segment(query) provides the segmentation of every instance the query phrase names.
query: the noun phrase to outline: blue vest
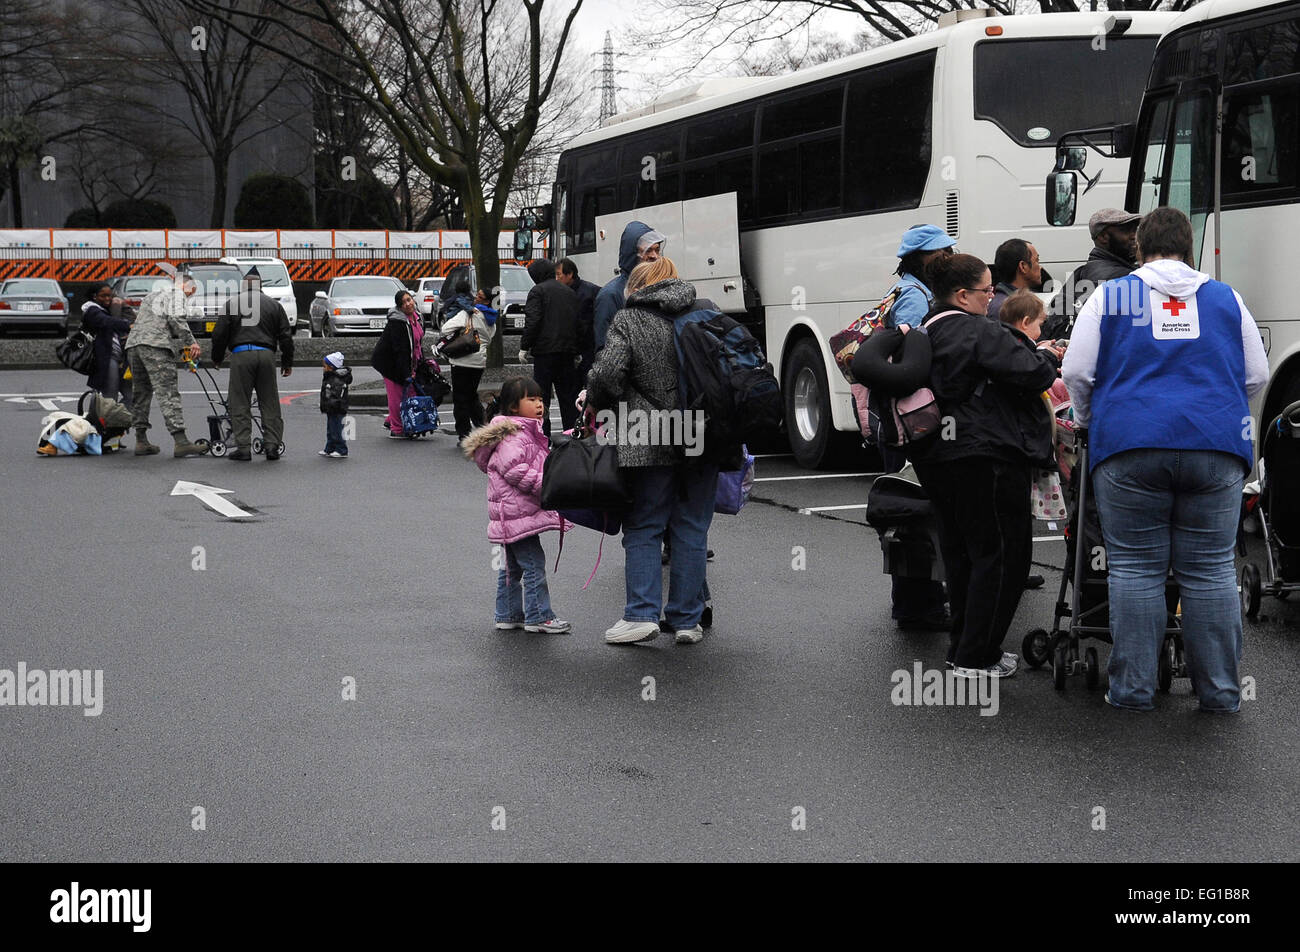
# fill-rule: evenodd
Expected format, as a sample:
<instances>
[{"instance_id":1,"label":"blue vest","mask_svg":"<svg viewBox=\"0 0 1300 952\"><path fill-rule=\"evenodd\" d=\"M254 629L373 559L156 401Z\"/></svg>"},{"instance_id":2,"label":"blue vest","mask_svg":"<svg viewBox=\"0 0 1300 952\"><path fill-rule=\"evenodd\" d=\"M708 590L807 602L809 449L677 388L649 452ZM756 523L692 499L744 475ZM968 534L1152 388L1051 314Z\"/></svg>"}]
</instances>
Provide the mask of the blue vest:
<instances>
[{"instance_id":1,"label":"blue vest","mask_svg":"<svg viewBox=\"0 0 1300 952\"><path fill-rule=\"evenodd\" d=\"M1241 333L1242 315L1231 287L1214 279L1203 284L1194 296L1199 334L1187 329L1180 314L1187 309L1178 302L1164 302L1162 315L1153 312L1150 288L1135 274L1107 282L1099 291L1105 294L1094 390L1091 398L1090 469L1109 457L1132 449L1147 448L1218 451L1240 456L1247 471L1254 465L1252 431L1245 385L1245 359Z\"/></svg>"}]
</instances>

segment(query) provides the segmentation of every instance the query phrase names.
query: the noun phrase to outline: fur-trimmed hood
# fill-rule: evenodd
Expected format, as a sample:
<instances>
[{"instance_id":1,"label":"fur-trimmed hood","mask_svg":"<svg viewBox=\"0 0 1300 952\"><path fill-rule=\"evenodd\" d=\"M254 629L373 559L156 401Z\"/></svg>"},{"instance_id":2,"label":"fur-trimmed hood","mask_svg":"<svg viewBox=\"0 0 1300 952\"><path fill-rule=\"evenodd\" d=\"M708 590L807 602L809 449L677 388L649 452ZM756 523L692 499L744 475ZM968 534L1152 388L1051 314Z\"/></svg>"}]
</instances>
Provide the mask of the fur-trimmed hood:
<instances>
[{"instance_id":1,"label":"fur-trimmed hood","mask_svg":"<svg viewBox=\"0 0 1300 952\"><path fill-rule=\"evenodd\" d=\"M534 419L511 416L496 416L488 423L472 430L462 441L462 451L466 458L476 463L482 471L487 472L488 462L492 454L502 442L511 436L528 428L530 424L541 434L541 422Z\"/></svg>"}]
</instances>

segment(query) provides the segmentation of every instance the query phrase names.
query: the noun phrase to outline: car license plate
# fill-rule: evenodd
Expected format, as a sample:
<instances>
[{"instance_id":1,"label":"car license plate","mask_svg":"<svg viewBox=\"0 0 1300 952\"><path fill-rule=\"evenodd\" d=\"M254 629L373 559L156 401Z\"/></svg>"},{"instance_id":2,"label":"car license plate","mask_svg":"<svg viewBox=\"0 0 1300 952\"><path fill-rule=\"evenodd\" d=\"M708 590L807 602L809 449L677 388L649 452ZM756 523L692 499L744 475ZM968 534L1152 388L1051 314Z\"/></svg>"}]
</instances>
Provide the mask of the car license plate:
<instances>
[{"instance_id":1,"label":"car license plate","mask_svg":"<svg viewBox=\"0 0 1300 952\"><path fill-rule=\"evenodd\" d=\"M213 332L215 328L216 322L212 321L207 321L209 322L205 322L205 332L209 333Z\"/></svg>"},{"instance_id":2,"label":"car license plate","mask_svg":"<svg viewBox=\"0 0 1300 952\"><path fill-rule=\"evenodd\" d=\"M514 316L513 319L513 327L518 328L524 328L526 319L524 316Z\"/></svg>"},{"instance_id":3,"label":"car license plate","mask_svg":"<svg viewBox=\"0 0 1300 952\"><path fill-rule=\"evenodd\" d=\"M38 311L42 309L42 306L36 302L20 302L17 306L17 310L30 311Z\"/></svg>"},{"instance_id":4,"label":"car license plate","mask_svg":"<svg viewBox=\"0 0 1300 952\"><path fill-rule=\"evenodd\" d=\"M383 329L386 322L386 318L372 318L369 322L369 327L372 329Z\"/></svg>"}]
</instances>

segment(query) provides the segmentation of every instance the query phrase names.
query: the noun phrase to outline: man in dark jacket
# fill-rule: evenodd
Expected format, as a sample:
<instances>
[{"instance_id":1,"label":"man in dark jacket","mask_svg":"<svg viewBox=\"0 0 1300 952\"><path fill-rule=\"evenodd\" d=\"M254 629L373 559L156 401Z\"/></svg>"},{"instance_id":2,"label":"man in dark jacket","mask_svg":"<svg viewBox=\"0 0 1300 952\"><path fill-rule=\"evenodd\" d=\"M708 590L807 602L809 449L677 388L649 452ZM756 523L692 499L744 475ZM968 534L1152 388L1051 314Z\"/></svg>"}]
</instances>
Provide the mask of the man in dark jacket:
<instances>
[{"instance_id":1,"label":"man in dark jacket","mask_svg":"<svg viewBox=\"0 0 1300 952\"><path fill-rule=\"evenodd\" d=\"M1053 302L1051 315L1044 329L1044 336L1050 339L1068 339L1076 316L1096 288L1107 281L1128 275L1137 268L1136 231L1142 216L1108 207L1092 215L1089 221L1089 229L1094 245L1085 263L1075 270L1062 292Z\"/></svg>"},{"instance_id":2,"label":"man in dark jacket","mask_svg":"<svg viewBox=\"0 0 1300 952\"><path fill-rule=\"evenodd\" d=\"M996 283L994 296L988 307L988 317L997 320L1002 301L1019 289L1034 289L1042 284L1042 272L1038 252L1032 244L1020 238L1013 238L1004 242L997 248L992 270Z\"/></svg>"},{"instance_id":3,"label":"man in dark jacket","mask_svg":"<svg viewBox=\"0 0 1300 952\"><path fill-rule=\"evenodd\" d=\"M230 460L251 461L252 395L255 389L263 421L263 445L268 461L280 459L283 434L283 424L273 358L277 345L281 353L281 375L287 377L292 373L293 345L292 331L283 307L262 293L260 275L254 266L245 276L242 292L228 302L214 329L212 337L212 361L218 369L229 348L232 356L228 388L228 401L236 450L229 455Z\"/></svg>"},{"instance_id":4,"label":"man in dark jacket","mask_svg":"<svg viewBox=\"0 0 1300 952\"><path fill-rule=\"evenodd\" d=\"M540 386L546 407L543 423L544 433L550 434L549 404L552 387L559 402L563 428L569 429L577 419L576 400L580 386L577 367L579 361L578 324L579 301L574 291L556 280L554 263L539 258L528 265L528 272L534 283L525 301L525 327L521 341L520 360L533 363L533 376Z\"/></svg>"},{"instance_id":5,"label":"man in dark jacket","mask_svg":"<svg viewBox=\"0 0 1300 952\"><path fill-rule=\"evenodd\" d=\"M118 401L130 409L132 405L132 388L122 379L127 366L123 345L135 316L134 310L114 296L110 285L102 284L93 289L90 302L83 308L82 327L94 334L95 366L87 381L87 385L104 396Z\"/></svg>"},{"instance_id":6,"label":"man in dark jacket","mask_svg":"<svg viewBox=\"0 0 1300 952\"><path fill-rule=\"evenodd\" d=\"M656 260L662 256L666 239L643 222L633 220L625 227L621 237L618 257L619 275L602 287L596 298L593 311L593 327L594 347L597 352L604 348L607 331L614 316L625 304L625 289L628 276L638 263Z\"/></svg>"},{"instance_id":7,"label":"man in dark jacket","mask_svg":"<svg viewBox=\"0 0 1300 952\"><path fill-rule=\"evenodd\" d=\"M582 361L579 367L578 378L580 382L585 380L594 360L594 309L596 298L602 288L592 282L581 279L576 264L569 258L563 258L557 263L556 280L573 290L578 297L578 316L577 320L579 351Z\"/></svg>"}]
</instances>

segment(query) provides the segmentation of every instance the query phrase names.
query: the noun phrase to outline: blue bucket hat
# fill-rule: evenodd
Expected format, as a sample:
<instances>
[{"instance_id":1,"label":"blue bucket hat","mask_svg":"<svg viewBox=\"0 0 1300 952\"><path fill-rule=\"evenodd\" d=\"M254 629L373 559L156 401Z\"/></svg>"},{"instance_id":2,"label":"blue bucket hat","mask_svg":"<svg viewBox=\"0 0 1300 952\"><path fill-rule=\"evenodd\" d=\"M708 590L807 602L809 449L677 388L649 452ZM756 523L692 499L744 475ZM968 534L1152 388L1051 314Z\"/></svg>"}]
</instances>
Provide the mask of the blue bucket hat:
<instances>
[{"instance_id":1,"label":"blue bucket hat","mask_svg":"<svg viewBox=\"0 0 1300 952\"><path fill-rule=\"evenodd\" d=\"M954 246L957 242L940 228L934 225L926 225L913 226L903 234L897 255L900 259L913 251L934 251Z\"/></svg>"}]
</instances>

